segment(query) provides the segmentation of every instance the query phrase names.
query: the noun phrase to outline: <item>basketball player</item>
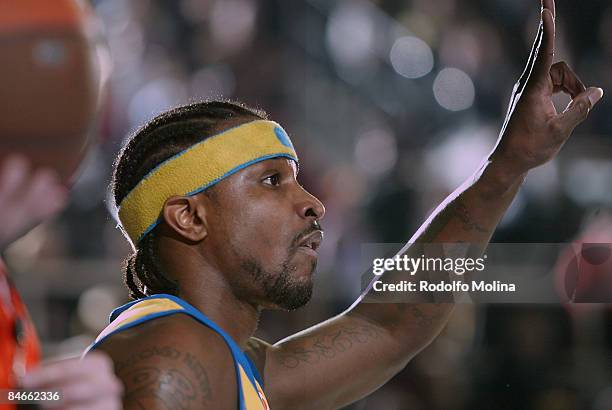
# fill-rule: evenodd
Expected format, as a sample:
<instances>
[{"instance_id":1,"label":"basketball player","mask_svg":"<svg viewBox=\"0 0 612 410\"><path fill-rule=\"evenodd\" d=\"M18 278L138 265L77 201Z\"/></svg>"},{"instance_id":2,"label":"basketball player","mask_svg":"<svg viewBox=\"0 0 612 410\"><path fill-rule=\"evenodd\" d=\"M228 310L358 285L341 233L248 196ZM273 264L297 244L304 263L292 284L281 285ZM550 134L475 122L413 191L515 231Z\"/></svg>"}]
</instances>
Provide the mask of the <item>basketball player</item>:
<instances>
[{"instance_id":1,"label":"basketball player","mask_svg":"<svg viewBox=\"0 0 612 410\"><path fill-rule=\"evenodd\" d=\"M112 363L105 354L97 354L84 360L68 359L40 365L40 349L37 335L26 308L12 283L0 257L0 392L0 409L9 410L16 408L7 397L7 391L18 388L30 390L61 391L62 397L61 401L50 403L66 410L81 408L106 410L119 409L122 386L112 371ZM0 166L0 253L12 242L37 225L63 209L67 201L67 190L53 169L42 169L32 170L25 157L13 155L6 158Z\"/></svg>"},{"instance_id":2,"label":"basketball player","mask_svg":"<svg viewBox=\"0 0 612 410\"><path fill-rule=\"evenodd\" d=\"M107 352L114 361L117 374L125 384L124 406L128 409L329 409L343 407L371 393L390 379L439 334L454 307L449 303L433 304L426 294L420 304L363 303L363 297L340 315L272 345L253 337L262 308L294 310L309 301L318 249L323 237L321 225L325 212L323 205L296 181L298 158L285 131L258 111L227 102L208 102L181 107L159 115L136 133L118 157L113 178L114 196L123 230L136 249L126 265L126 282L135 301L114 310L111 322L91 348ZM544 0L540 27L526 68L514 90L508 114L496 146L477 174L442 203L408 243L444 242L486 243L530 169L550 161L603 94L600 88L586 88L565 63L554 63L554 0ZM565 111L557 114L550 97L561 90L573 98ZM410 244L403 252L412 253Z\"/></svg>"}]
</instances>

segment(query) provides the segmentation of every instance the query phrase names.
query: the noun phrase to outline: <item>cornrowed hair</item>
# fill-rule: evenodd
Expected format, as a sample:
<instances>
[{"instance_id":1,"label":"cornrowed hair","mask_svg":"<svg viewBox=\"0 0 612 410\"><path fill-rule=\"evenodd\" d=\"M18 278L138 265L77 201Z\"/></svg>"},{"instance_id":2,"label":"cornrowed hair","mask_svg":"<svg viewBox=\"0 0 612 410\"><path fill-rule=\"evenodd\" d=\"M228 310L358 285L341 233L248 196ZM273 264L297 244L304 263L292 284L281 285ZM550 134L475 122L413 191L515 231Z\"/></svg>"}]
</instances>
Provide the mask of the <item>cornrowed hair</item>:
<instances>
[{"instance_id":1,"label":"cornrowed hair","mask_svg":"<svg viewBox=\"0 0 612 410\"><path fill-rule=\"evenodd\" d=\"M117 207L128 194L151 170L170 157L222 131L237 120L251 121L268 118L266 113L237 102L215 100L194 103L178 107L157 116L134 133L119 154L115 162L111 185L114 200ZM129 290L131 298L136 299L159 293L178 294L178 283L164 274L157 256L157 229L153 229L135 245L135 252L124 261L123 267L124 281Z\"/></svg>"}]
</instances>

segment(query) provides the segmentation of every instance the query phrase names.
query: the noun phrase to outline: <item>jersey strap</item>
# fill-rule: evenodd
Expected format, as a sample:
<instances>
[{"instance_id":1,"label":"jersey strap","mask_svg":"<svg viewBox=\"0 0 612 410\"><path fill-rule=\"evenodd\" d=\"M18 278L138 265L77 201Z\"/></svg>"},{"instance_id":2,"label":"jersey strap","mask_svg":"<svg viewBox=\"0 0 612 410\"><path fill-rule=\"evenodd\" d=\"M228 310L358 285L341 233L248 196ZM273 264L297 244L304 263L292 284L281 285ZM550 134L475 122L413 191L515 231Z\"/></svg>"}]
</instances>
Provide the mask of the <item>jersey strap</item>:
<instances>
[{"instance_id":1,"label":"jersey strap","mask_svg":"<svg viewBox=\"0 0 612 410\"><path fill-rule=\"evenodd\" d=\"M262 388L263 384L262 378L253 363L228 334L201 312L185 301L175 296L166 294L158 294L128 303L114 310L110 316L110 323L100 334L92 345L86 350L85 354L99 346L104 340L112 335L151 320L161 317L179 313L187 314L217 333L224 339L232 354L236 372L239 397L239 410L270 410Z\"/></svg>"}]
</instances>

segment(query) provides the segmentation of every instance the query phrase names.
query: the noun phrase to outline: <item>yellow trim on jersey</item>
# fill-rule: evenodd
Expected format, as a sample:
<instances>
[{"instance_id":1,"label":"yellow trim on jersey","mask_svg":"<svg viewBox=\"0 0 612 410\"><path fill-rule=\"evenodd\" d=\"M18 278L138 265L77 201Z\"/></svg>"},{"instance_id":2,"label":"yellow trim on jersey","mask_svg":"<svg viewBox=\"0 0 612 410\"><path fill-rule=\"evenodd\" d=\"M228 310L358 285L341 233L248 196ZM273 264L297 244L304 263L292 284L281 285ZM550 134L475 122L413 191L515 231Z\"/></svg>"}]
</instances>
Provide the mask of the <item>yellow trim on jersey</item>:
<instances>
[{"instance_id":1,"label":"yellow trim on jersey","mask_svg":"<svg viewBox=\"0 0 612 410\"><path fill-rule=\"evenodd\" d=\"M170 310L183 310L183 307L170 299L157 298L153 299L145 300L135 304L121 313L115 320L104 329L96 339L96 342L115 330L130 324L148 315L162 312Z\"/></svg>"},{"instance_id":2,"label":"yellow trim on jersey","mask_svg":"<svg viewBox=\"0 0 612 410\"><path fill-rule=\"evenodd\" d=\"M247 410L269 410L269 407L267 401L259 383L255 380L255 382L259 391L260 392L256 391L241 365L239 365L240 375L244 400L245 408Z\"/></svg>"}]
</instances>

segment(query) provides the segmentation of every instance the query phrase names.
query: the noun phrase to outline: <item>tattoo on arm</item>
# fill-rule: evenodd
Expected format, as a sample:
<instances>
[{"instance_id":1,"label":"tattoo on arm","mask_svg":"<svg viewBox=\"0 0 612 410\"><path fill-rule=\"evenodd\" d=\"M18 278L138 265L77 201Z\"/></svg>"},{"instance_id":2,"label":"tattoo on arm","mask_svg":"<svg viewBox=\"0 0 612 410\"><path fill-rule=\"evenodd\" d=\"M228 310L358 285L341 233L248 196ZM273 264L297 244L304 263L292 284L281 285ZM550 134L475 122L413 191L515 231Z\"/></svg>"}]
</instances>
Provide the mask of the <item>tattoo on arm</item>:
<instances>
[{"instance_id":1,"label":"tattoo on arm","mask_svg":"<svg viewBox=\"0 0 612 410\"><path fill-rule=\"evenodd\" d=\"M419 328L426 329L431 327L444 318L445 314L443 309L440 303L433 303L429 304L437 306L434 312L428 313L424 311L416 304L411 304L403 303L398 305L398 309L403 310L401 311L409 310Z\"/></svg>"},{"instance_id":2,"label":"tattoo on arm","mask_svg":"<svg viewBox=\"0 0 612 410\"><path fill-rule=\"evenodd\" d=\"M198 359L190 353L181 351L171 346L156 346L144 350L132 355L126 360L116 365L116 371L122 378L126 384L125 401L136 408L146 409L151 407L153 401L157 406L161 404L168 409L187 409L198 403L212 400L212 393L207 372ZM169 364L163 368L154 367L140 362L156 356L162 358Z\"/></svg>"},{"instance_id":3,"label":"tattoo on arm","mask_svg":"<svg viewBox=\"0 0 612 410\"><path fill-rule=\"evenodd\" d=\"M468 209L462 201L458 197L453 204L452 212L454 216L460 220L463 224L463 229L467 231L475 230L482 233L487 233L491 230L483 227L473 220L471 215Z\"/></svg>"},{"instance_id":4,"label":"tattoo on arm","mask_svg":"<svg viewBox=\"0 0 612 410\"><path fill-rule=\"evenodd\" d=\"M488 233L492 230L486 228L474 221L472 216L468 208L463 202L460 196L451 201L440 213L438 213L435 217L425 231L416 241L418 243L429 243L435 240L438 235L445 229L452 220L457 219L462 223L462 227L464 231L475 231L482 233Z\"/></svg>"},{"instance_id":5,"label":"tattoo on arm","mask_svg":"<svg viewBox=\"0 0 612 410\"><path fill-rule=\"evenodd\" d=\"M360 344L364 344L380 338L380 332L376 327L368 325L350 326L345 325L328 333L314 337L305 340L302 347L291 349L289 352L282 354L280 361L283 366L287 368L295 368L304 363L314 364L326 359L331 359L348 351Z\"/></svg>"},{"instance_id":6,"label":"tattoo on arm","mask_svg":"<svg viewBox=\"0 0 612 410\"><path fill-rule=\"evenodd\" d=\"M405 316L409 314L416 324L420 329L425 331L433 326L437 325L440 321L444 319L448 311L448 304L436 302L426 302L428 310L424 310L420 303L398 303L390 304L396 313L402 315L403 319L399 320L394 315L385 320L380 322L381 327L390 328L395 327L402 324Z\"/></svg>"}]
</instances>

